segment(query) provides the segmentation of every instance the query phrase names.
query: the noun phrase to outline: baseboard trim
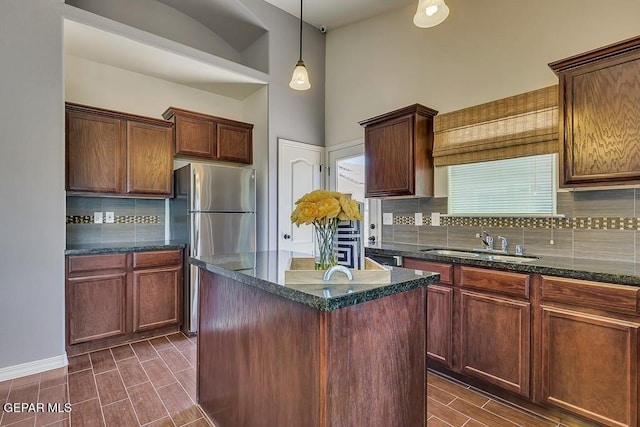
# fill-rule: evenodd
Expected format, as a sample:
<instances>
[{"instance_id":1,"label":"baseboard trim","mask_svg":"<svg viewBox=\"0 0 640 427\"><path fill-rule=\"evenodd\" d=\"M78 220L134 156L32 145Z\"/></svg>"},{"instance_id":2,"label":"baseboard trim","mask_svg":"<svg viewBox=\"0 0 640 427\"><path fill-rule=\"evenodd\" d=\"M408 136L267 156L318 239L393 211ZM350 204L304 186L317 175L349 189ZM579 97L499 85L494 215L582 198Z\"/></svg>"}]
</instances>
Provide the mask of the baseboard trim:
<instances>
[{"instance_id":1,"label":"baseboard trim","mask_svg":"<svg viewBox=\"0 0 640 427\"><path fill-rule=\"evenodd\" d=\"M66 353L61 355L48 358L2 368L0 368L0 382L38 373L67 366L68 365L68 361Z\"/></svg>"}]
</instances>

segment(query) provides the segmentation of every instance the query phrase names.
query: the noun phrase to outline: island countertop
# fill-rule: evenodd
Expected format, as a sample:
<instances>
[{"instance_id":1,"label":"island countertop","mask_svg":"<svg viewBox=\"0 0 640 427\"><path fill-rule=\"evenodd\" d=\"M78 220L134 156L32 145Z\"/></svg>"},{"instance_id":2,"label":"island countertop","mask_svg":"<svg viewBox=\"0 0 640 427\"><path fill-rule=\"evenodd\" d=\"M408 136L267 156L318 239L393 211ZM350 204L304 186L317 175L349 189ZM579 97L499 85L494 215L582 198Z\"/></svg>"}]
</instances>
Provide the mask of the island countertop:
<instances>
[{"instance_id":1,"label":"island countertop","mask_svg":"<svg viewBox=\"0 0 640 427\"><path fill-rule=\"evenodd\" d=\"M310 257L310 255L286 251L257 251L237 254L191 257L189 261L193 265L235 280L239 282L305 305L321 311L331 311L426 286L439 281L439 274L394 267L389 267L391 271L391 278L390 283L382 284L360 284L356 283L342 284L329 281L322 284L286 284L284 278L284 271L288 268L291 257Z\"/></svg>"}]
</instances>

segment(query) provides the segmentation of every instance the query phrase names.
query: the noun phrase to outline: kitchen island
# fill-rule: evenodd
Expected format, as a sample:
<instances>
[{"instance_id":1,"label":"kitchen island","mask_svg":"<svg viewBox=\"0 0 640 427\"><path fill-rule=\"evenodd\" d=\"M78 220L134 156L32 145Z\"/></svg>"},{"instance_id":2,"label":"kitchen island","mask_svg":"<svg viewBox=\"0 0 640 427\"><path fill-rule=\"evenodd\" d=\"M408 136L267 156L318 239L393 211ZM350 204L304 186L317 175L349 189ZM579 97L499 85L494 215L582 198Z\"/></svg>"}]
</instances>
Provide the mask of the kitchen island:
<instances>
[{"instance_id":1,"label":"kitchen island","mask_svg":"<svg viewBox=\"0 0 640 427\"><path fill-rule=\"evenodd\" d=\"M359 284L293 285L285 284L284 273L293 254L282 250L193 258L189 261L198 267L200 277L197 387L198 401L207 414L219 427L244 426L426 426L426 286L439 280L438 274L395 268L391 272L390 284Z\"/></svg>"}]
</instances>

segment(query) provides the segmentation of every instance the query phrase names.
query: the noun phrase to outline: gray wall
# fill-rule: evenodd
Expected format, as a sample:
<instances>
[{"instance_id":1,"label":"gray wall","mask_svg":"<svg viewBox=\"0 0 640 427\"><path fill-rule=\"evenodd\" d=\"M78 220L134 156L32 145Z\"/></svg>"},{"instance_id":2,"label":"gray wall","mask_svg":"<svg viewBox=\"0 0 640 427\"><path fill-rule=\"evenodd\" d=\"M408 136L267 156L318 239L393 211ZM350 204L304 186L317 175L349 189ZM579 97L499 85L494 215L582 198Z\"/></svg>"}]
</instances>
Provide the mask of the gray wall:
<instances>
[{"instance_id":1,"label":"gray wall","mask_svg":"<svg viewBox=\"0 0 640 427\"><path fill-rule=\"evenodd\" d=\"M62 28L62 2L58 0L3 0L0 18L0 62L2 66L2 78L0 82L0 133L2 140L0 147L0 171L2 178L0 186L0 234L2 241L0 260L0 352L0 368L56 356L64 355L64 264L65 218L63 121Z\"/></svg>"},{"instance_id":2,"label":"gray wall","mask_svg":"<svg viewBox=\"0 0 640 427\"><path fill-rule=\"evenodd\" d=\"M0 230L2 245L0 260L0 319L4 326L0 331L0 368L64 354L64 259L65 237L64 150L62 19L62 0L4 0L0 23L0 58L2 66L0 131L3 139L0 151L0 172L2 176ZM296 92L287 87L298 56L298 19L261 0L241 0L268 28L269 67L268 120L269 148L268 159L256 158L256 162L269 162L269 246L275 248L277 208L277 137L283 137L316 145L324 145L324 57L325 37L316 29L305 24L304 59L309 69L313 86L310 91ZM251 56L259 57L263 52L252 52Z\"/></svg>"},{"instance_id":3,"label":"gray wall","mask_svg":"<svg viewBox=\"0 0 640 427\"><path fill-rule=\"evenodd\" d=\"M261 0L240 0L262 20L269 30L269 152L269 249L276 249L277 245L277 141L279 137L320 146L325 146L324 120L325 76L325 36L316 28L305 24L303 30L303 59L308 70L312 86L310 90L300 92L290 89L288 85L299 54L299 19Z\"/></svg>"}]
</instances>

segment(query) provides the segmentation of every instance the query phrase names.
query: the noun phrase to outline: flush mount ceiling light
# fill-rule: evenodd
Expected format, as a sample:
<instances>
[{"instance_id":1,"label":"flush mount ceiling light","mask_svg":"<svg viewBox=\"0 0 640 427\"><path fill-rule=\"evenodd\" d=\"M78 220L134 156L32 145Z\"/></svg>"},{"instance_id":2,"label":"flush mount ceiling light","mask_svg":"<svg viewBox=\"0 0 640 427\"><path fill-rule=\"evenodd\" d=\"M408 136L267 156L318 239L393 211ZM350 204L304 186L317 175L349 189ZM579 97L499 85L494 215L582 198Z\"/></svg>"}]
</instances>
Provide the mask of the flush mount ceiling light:
<instances>
[{"instance_id":1,"label":"flush mount ceiling light","mask_svg":"<svg viewBox=\"0 0 640 427\"><path fill-rule=\"evenodd\" d=\"M449 9L443 0L420 0L413 21L416 26L423 28L427 28L435 26L439 24L445 20L449 14Z\"/></svg>"},{"instance_id":2,"label":"flush mount ceiling light","mask_svg":"<svg viewBox=\"0 0 640 427\"><path fill-rule=\"evenodd\" d=\"M289 84L290 87L295 90L308 90L311 86L309 79L308 73L304 63L302 59L302 30L303 26L302 11L302 5L303 1L301 0L300 5L301 12L300 13L300 54L299 59L294 69L292 78Z\"/></svg>"}]
</instances>

